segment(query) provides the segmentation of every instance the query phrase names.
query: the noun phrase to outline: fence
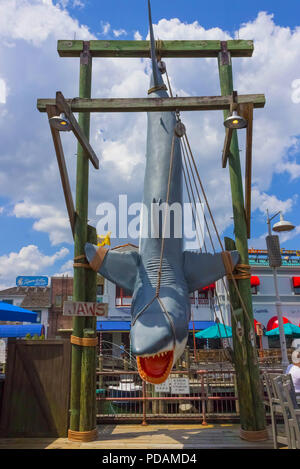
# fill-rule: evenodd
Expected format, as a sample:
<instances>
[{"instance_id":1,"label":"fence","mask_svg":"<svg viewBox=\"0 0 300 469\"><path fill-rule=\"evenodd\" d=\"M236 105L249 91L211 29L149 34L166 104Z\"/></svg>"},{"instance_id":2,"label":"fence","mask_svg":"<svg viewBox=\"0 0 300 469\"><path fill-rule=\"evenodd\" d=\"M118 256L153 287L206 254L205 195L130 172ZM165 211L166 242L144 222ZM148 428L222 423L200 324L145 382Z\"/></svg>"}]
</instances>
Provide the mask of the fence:
<instances>
[{"instance_id":1,"label":"fence","mask_svg":"<svg viewBox=\"0 0 300 469\"><path fill-rule=\"evenodd\" d=\"M158 386L142 381L137 371L97 371L97 418L102 422L120 421L124 420L128 421L133 420L152 421L193 420L206 424L208 420L232 420L239 417L239 410L235 374L234 370L204 370L192 371L173 370L169 380L164 385Z\"/></svg>"}]
</instances>

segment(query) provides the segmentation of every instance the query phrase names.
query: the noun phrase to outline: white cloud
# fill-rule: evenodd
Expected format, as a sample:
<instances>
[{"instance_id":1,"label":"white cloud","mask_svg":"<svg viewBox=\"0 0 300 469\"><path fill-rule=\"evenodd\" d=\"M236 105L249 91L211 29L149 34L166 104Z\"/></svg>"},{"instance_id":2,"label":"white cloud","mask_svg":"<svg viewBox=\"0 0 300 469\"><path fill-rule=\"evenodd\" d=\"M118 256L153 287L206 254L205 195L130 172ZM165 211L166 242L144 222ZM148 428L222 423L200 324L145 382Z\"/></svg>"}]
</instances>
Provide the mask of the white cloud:
<instances>
[{"instance_id":1,"label":"white cloud","mask_svg":"<svg viewBox=\"0 0 300 469\"><path fill-rule=\"evenodd\" d=\"M109 22L100 21L100 23L102 30L101 28L101 33L99 34L103 35L107 35L109 32L111 28L111 26Z\"/></svg>"},{"instance_id":2,"label":"white cloud","mask_svg":"<svg viewBox=\"0 0 300 469\"><path fill-rule=\"evenodd\" d=\"M1 77L0 80L0 103L6 104L7 91L7 87L5 82Z\"/></svg>"},{"instance_id":3,"label":"white cloud","mask_svg":"<svg viewBox=\"0 0 300 469\"><path fill-rule=\"evenodd\" d=\"M113 30L113 32L114 36L118 38L119 37L123 35L127 35L127 33L125 29L121 29L117 30Z\"/></svg>"},{"instance_id":4,"label":"white cloud","mask_svg":"<svg viewBox=\"0 0 300 469\"><path fill-rule=\"evenodd\" d=\"M59 8L59 5L54 5L51 0L1 0L0 7L0 38L4 37L9 39L22 40L32 43L36 46L40 46L52 35L60 38L71 37L75 32L80 34L80 39L88 39L90 35L86 26L79 26L78 21L70 17L67 11Z\"/></svg>"},{"instance_id":5,"label":"white cloud","mask_svg":"<svg viewBox=\"0 0 300 469\"><path fill-rule=\"evenodd\" d=\"M257 209L266 215L266 211L269 210L270 215L275 212L282 211L283 213L290 212L293 206L297 199L296 194L293 198L289 198L283 201L279 199L274 195L269 195L263 192L261 192L255 187L253 187L251 195L252 201L252 206L253 210Z\"/></svg>"},{"instance_id":6,"label":"white cloud","mask_svg":"<svg viewBox=\"0 0 300 469\"><path fill-rule=\"evenodd\" d=\"M134 40L142 40L142 36L139 31L135 31L134 34Z\"/></svg>"},{"instance_id":7,"label":"white cloud","mask_svg":"<svg viewBox=\"0 0 300 469\"><path fill-rule=\"evenodd\" d=\"M61 90L66 97L78 96L78 60L58 57L56 49L58 38L96 39L89 31L87 26L81 25L64 10L50 0L2 0L0 4L0 61L1 79L10 84L6 101L0 108L0 136L1 142L0 195L7 197L15 207L14 215L20 218L32 218L34 229L48 233L52 244L72 241L56 159L46 115L36 112L36 98L54 97L56 90ZM293 30L277 26L270 15L262 12L255 20L242 26L239 31L239 38L254 39L255 51L252 58L233 59L234 87L241 93L265 93L267 100L265 109L255 110L253 161L253 208L263 212L266 208L293 212L296 197L279 197L270 187L273 175L286 171L295 180L300 177L296 137L299 133L299 105L292 101L292 83L299 78L300 48L300 28ZM115 200L120 193L128 193L128 202L141 201L144 175L147 125L145 114L91 114L91 143L100 160L100 171L90 168L89 195L89 219L94 219L96 207L101 201ZM220 231L232 224L231 198L228 171L221 168L221 153L224 140L223 113L206 112L202 113L181 113L187 128L190 141L216 222ZM146 97L149 84L150 60L118 58L114 59L94 59L93 64L93 96L114 97ZM217 59L165 59L174 92L181 96L196 95L220 95ZM230 39L229 33L218 28L204 29L198 22L184 23L175 18L170 20L162 19L154 28L157 39ZM62 136L66 161L73 193L76 179L76 142L72 134ZM107 35L113 27L108 22L101 22L102 34ZM21 81L19 63L21 56L24 65ZM137 30L133 38L141 41L142 35ZM244 151L244 138L239 138L240 148ZM20 130L16 139L15 127ZM244 154L242 150L241 157L243 167ZM17 105L20 112L14 113Z\"/></svg>"},{"instance_id":8,"label":"white cloud","mask_svg":"<svg viewBox=\"0 0 300 469\"><path fill-rule=\"evenodd\" d=\"M0 256L0 276L1 288L7 288L16 282L14 281L18 275L45 275L48 268L54 265L56 261L62 259L69 254L69 250L66 248L62 248L51 256L43 254L36 245L27 245L29 246L22 247L19 252L12 252L6 255Z\"/></svg>"},{"instance_id":9,"label":"white cloud","mask_svg":"<svg viewBox=\"0 0 300 469\"><path fill-rule=\"evenodd\" d=\"M18 203L14 206L13 213L17 218L26 218L39 219L32 225L34 230L48 233L52 245L56 245L65 242L71 243L72 241L69 222L68 218L60 211L54 207L46 205L33 205L27 201Z\"/></svg>"}]
</instances>

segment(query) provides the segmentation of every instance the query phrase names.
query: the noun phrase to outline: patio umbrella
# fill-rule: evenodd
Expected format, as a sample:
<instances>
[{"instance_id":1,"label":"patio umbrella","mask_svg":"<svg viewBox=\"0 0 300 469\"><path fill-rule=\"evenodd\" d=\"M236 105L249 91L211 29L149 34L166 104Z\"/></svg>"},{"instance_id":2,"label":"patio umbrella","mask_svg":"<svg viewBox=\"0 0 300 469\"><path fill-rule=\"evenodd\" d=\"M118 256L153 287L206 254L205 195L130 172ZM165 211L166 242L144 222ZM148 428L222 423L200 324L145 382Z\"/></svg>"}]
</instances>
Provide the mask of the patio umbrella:
<instances>
[{"instance_id":1,"label":"patio umbrella","mask_svg":"<svg viewBox=\"0 0 300 469\"><path fill-rule=\"evenodd\" d=\"M36 322L37 314L35 312L10 304L4 302L0 302L0 319L1 321L24 322Z\"/></svg>"},{"instance_id":2,"label":"patio umbrella","mask_svg":"<svg viewBox=\"0 0 300 469\"><path fill-rule=\"evenodd\" d=\"M208 339L227 338L232 337L232 328L221 323L219 323L195 334L196 339L197 338Z\"/></svg>"},{"instance_id":3,"label":"patio umbrella","mask_svg":"<svg viewBox=\"0 0 300 469\"><path fill-rule=\"evenodd\" d=\"M296 337L300 337L300 327L297 326L291 323L288 323L284 324L284 331L285 335L288 335ZM279 327L277 327L265 333L266 336L278 336L279 334Z\"/></svg>"}]
</instances>

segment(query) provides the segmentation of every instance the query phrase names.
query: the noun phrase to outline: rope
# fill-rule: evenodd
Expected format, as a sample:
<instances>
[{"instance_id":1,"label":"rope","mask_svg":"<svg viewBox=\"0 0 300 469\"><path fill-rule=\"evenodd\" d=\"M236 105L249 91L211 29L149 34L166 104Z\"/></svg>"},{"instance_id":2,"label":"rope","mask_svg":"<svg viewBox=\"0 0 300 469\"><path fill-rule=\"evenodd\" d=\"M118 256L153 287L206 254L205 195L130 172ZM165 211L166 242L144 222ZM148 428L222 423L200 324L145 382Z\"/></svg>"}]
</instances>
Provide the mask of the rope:
<instances>
[{"instance_id":1,"label":"rope","mask_svg":"<svg viewBox=\"0 0 300 469\"><path fill-rule=\"evenodd\" d=\"M167 90L167 88L165 84L161 85L155 86L149 89L148 91L148 95L156 91L163 90Z\"/></svg>"},{"instance_id":2,"label":"rope","mask_svg":"<svg viewBox=\"0 0 300 469\"><path fill-rule=\"evenodd\" d=\"M185 153L181 142L181 147L184 158L184 160L185 166L189 181L193 199L195 207L196 213L201 231L201 235L202 237L203 243L205 250L206 253L207 251L204 235L199 218L199 216L196 203L195 200L194 193L193 191L189 173L188 171ZM197 225L193 215L193 220L195 225L196 231L196 235L197 233ZM187 190L191 206L192 205L189 192L187 187ZM202 250L200 244L199 237L198 239L200 251L201 252ZM186 184L186 188L187 186L187 184L185 174L184 175ZM193 213L193 208L192 210L192 215Z\"/></svg>"},{"instance_id":3,"label":"rope","mask_svg":"<svg viewBox=\"0 0 300 469\"><path fill-rule=\"evenodd\" d=\"M97 346L98 342L97 336L96 338L82 338L75 336L71 335L70 340L71 343L76 345L83 346L89 346L87 347Z\"/></svg>"},{"instance_id":4,"label":"rope","mask_svg":"<svg viewBox=\"0 0 300 469\"><path fill-rule=\"evenodd\" d=\"M173 337L173 344L175 349L176 341L176 333L174 323L172 318L170 314L165 307L159 295L161 283L162 265L164 249L166 224L168 211L169 196L170 192L171 178L174 158L175 140L177 138L174 130L171 147L170 161L168 178L167 191L166 204L166 208L163 226L161 247L159 268L157 274L157 283L156 288L155 295L152 299L137 315L132 322L132 327L137 320L150 305L157 299L163 312L164 312L171 326Z\"/></svg>"},{"instance_id":5,"label":"rope","mask_svg":"<svg viewBox=\"0 0 300 469\"><path fill-rule=\"evenodd\" d=\"M97 439L98 433L98 431L96 427L95 429L87 431L83 431L81 432L68 429L68 439L72 441L79 441L88 442Z\"/></svg>"},{"instance_id":6,"label":"rope","mask_svg":"<svg viewBox=\"0 0 300 469\"><path fill-rule=\"evenodd\" d=\"M82 268L91 269L91 267L89 263L88 262L83 262L77 263L79 262L74 262L73 265L73 267L77 267ZM74 257L74 261L84 259L86 261L87 261L86 256L84 255L81 255Z\"/></svg>"}]
</instances>

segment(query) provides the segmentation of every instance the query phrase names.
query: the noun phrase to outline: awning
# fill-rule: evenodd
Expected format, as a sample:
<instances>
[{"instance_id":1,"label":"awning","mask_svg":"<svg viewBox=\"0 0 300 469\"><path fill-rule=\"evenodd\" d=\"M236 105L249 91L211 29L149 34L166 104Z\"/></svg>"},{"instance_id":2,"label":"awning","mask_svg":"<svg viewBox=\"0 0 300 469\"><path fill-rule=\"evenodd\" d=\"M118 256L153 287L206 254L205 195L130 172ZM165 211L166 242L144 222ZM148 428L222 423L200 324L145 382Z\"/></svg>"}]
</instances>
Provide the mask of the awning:
<instances>
[{"instance_id":1,"label":"awning","mask_svg":"<svg viewBox=\"0 0 300 469\"><path fill-rule=\"evenodd\" d=\"M258 276L251 276L250 283L251 283L251 287L255 286L259 286L260 284L260 280Z\"/></svg>"},{"instance_id":2,"label":"awning","mask_svg":"<svg viewBox=\"0 0 300 469\"><path fill-rule=\"evenodd\" d=\"M195 335L196 338L211 339L223 338L227 338L232 337L232 328L229 326L225 325L221 323L218 323L213 326L209 327L206 329L196 334Z\"/></svg>"},{"instance_id":3,"label":"awning","mask_svg":"<svg viewBox=\"0 0 300 469\"><path fill-rule=\"evenodd\" d=\"M8 303L2 302L0 302L0 320L2 321L21 322L36 322L37 314L36 312L33 312Z\"/></svg>"},{"instance_id":4,"label":"awning","mask_svg":"<svg viewBox=\"0 0 300 469\"><path fill-rule=\"evenodd\" d=\"M278 317L277 316L273 316L268 322L267 327L267 331L269 331L278 327L279 327L278 321ZM283 317L283 322L284 324L289 323L289 320L285 317Z\"/></svg>"},{"instance_id":5,"label":"awning","mask_svg":"<svg viewBox=\"0 0 300 469\"><path fill-rule=\"evenodd\" d=\"M215 325L215 322L213 321L194 321L194 326L195 330L202 330L207 329L207 328ZM193 330L193 321L190 321L189 326L189 330Z\"/></svg>"},{"instance_id":6,"label":"awning","mask_svg":"<svg viewBox=\"0 0 300 469\"><path fill-rule=\"evenodd\" d=\"M215 288L215 283L213 283L209 285L202 288L202 290L206 291L207 290L214 290Z\"/></svg>"},{"instance_id":7,"label":"awning","mask_svg":"<svg viewBox=\"0 0 300 469\"><path fill-rule=\"evenodd\" d=\"M293 285L295 287L300 287L300 277L292 277Z\"/></svg>"},{"instance_id":8,"label":"awning","mask_svg":"<svg viewBox=\"0 0 300 469\"><path fill-rule=\"evenodd\" d=\"M112 332L123 332L130 331L131 326L131 322L129 321L112 321L106 320L108 321L97 321L97 331ZM215 325L215 322L211 321L194 321L194 326L195 330L202 330L214 325ZM189 321L189 330L192 331L193 329L193 321Z\"/></svg>"},{"instance_id":9,"label":"awning","mask_svg":"<svg viewBox=\"0 0 300 469\"><path fill-rule=\"evenodd\" d=\"M291 323L288 323L284 324L284 333L285 335L289 335L295 337L300 337L300 327L297 326ZM268 336L279 336L279 327L278 327L266 332L267 337Z\"/></svg>"},{"instance_id":10,"label":"awning","mask_svg":"<svg viewBox=\"0 0 300 469\"><path fill-rule=\"evenodd\" d=\"M0 338L21 338L26 337L27 334L30 334L32 338L36 333L39 337L43 334L45 334L44 327L42 324L31 324L29 325L0 325Z\"/></svg>"},{"instance_id":11,"label":"awning","mask_svg":"<svg viewBox=\"0 0 300 469\"><path fill-rule=\"evenodd\" d=\"M131 326L131 322L129 321L97 321L97 326L96 330L99 331L111 332L116 331L114 332L130 331Z\"/></svg>"}]
</instances>

